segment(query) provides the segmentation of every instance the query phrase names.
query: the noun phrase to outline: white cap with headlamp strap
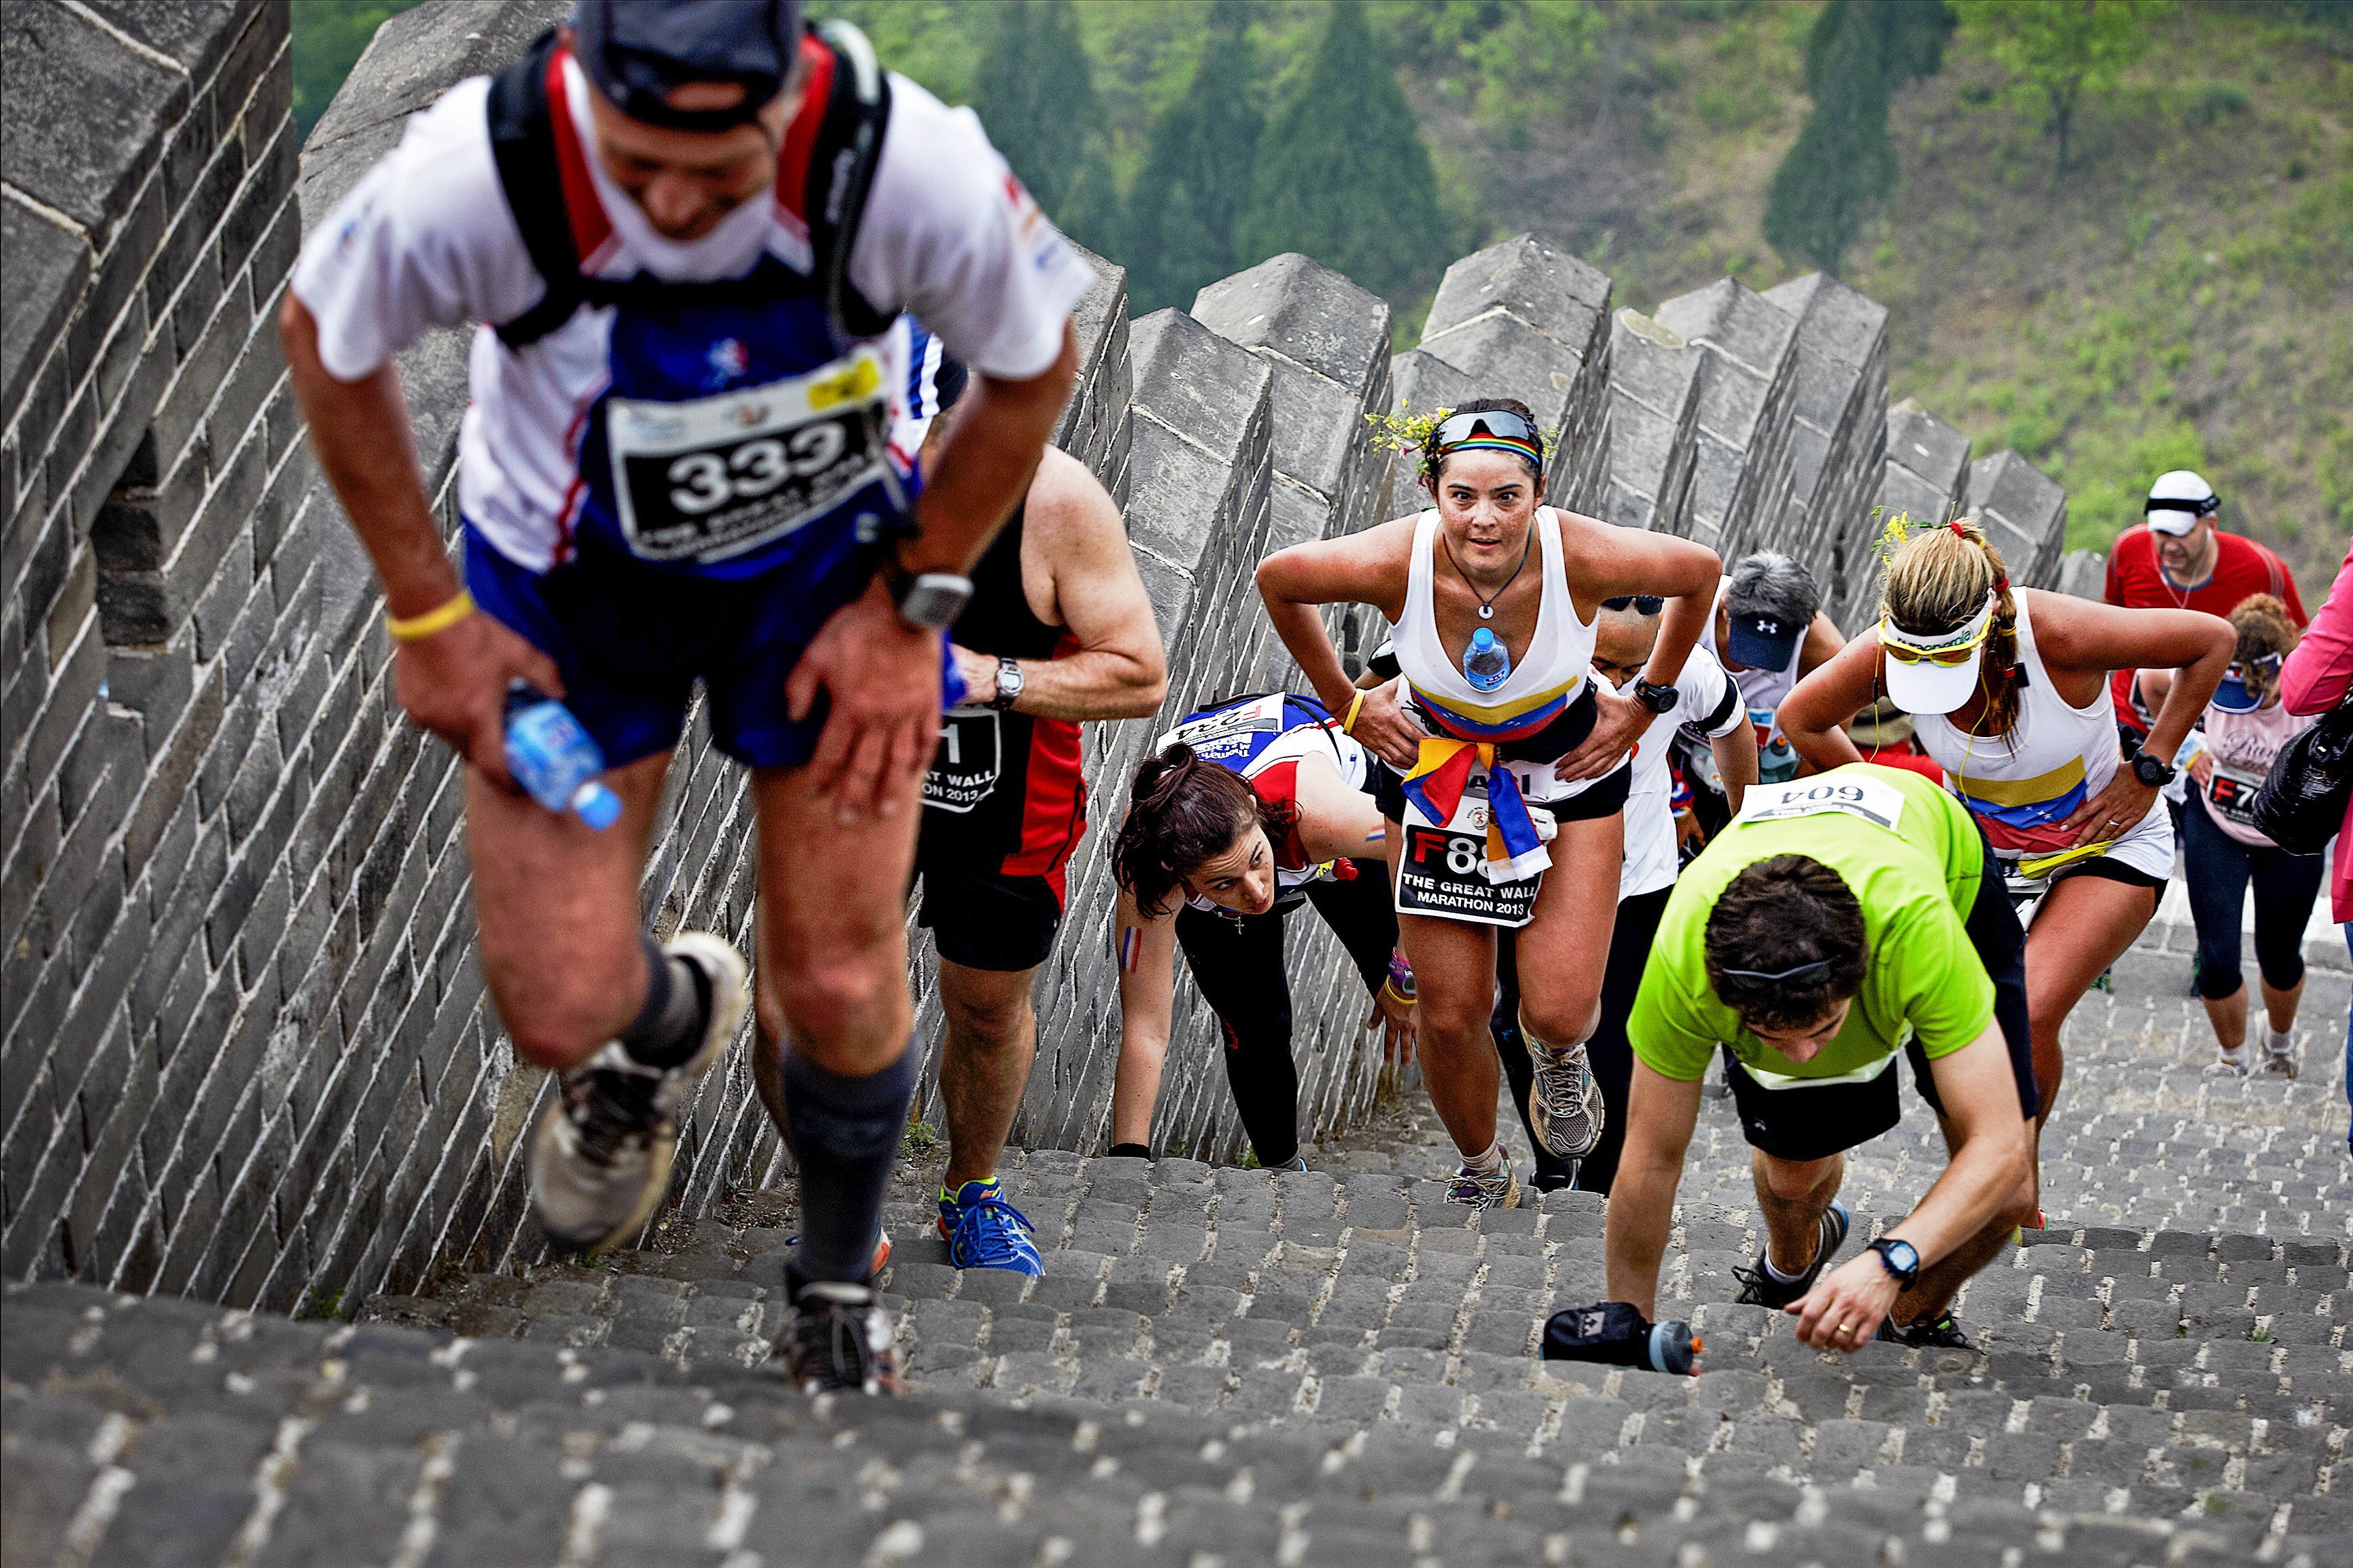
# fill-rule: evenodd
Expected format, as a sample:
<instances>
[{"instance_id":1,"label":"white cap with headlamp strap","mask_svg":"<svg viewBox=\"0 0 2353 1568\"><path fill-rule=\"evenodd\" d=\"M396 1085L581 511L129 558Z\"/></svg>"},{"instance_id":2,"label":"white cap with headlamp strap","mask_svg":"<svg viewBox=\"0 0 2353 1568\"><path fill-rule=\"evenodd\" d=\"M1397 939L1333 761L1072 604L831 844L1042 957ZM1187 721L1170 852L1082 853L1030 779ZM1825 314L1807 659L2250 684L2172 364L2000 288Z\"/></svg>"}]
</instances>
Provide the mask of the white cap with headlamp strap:
<instances>
[{"instance_id":1,"label":"white cap with headlamp strap","mask_svg":"<svg viewBox=\"0 0 2353 1568\"><path fill-rule=\"evenodd\" d=\"M2145 504L2146 524L2151 531L2178 538L2192 531L2200 519L2212 517L2219 510L2219 500L2211 485L2198 473L2187 469L2168 471L2154 481Z\"/></svg>"}]
</instances>

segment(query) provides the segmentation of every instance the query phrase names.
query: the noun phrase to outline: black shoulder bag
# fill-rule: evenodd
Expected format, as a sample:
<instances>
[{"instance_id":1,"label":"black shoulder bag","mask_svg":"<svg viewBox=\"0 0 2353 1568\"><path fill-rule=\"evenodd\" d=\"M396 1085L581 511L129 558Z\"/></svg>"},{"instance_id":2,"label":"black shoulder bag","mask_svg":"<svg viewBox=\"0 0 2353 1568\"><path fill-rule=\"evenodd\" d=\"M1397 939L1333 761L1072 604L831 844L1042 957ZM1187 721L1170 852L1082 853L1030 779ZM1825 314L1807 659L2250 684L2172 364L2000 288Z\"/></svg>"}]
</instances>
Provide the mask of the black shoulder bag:
<instances>
[{"instance_id":1,"label":"black shoulder bag","mask_svg":"<svg viewBox=\"0 0 2353 1568\"><path fill-rule=\"evenodd\" d=\"M2319 854L2342 826L2353 790L2353 691L2346 700L2281 748L2248 809L2253 826L2291 854Z\"/></svg>"}]
</instances>

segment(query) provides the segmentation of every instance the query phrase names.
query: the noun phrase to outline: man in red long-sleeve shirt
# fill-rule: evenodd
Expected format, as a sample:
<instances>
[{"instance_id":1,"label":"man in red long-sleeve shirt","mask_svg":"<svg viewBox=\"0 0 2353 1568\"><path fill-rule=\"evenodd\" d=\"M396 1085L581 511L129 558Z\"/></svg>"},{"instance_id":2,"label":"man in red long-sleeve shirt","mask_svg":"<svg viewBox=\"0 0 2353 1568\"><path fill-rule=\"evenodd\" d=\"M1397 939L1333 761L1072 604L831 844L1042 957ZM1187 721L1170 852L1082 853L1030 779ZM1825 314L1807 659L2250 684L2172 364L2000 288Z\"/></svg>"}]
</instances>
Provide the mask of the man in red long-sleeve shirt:
<instances>
[{"instance_id":1,"label":"man in red long-sleeve shirt","mask_svg":"<svg viewBox=\"0 0 2353 1568\"><path fill-rule=\"evenodd\" d=\"M2104 598L2119 606L2189 608L2224 617L2247 595L2265 592L2282 599L2299 629L2307 620L2290 572L2276 553L2260 542L2219 530L2219 500L2209 483L2193 470L2174 470L2162 475L2152 486L2145 508L2146 522L2119 535L2109 555ZM2130 669L2114 676L2111 694L2127 755L2136 750L2148 729L2149 718L2137 710Z\"/></svg>"}]
</instances>

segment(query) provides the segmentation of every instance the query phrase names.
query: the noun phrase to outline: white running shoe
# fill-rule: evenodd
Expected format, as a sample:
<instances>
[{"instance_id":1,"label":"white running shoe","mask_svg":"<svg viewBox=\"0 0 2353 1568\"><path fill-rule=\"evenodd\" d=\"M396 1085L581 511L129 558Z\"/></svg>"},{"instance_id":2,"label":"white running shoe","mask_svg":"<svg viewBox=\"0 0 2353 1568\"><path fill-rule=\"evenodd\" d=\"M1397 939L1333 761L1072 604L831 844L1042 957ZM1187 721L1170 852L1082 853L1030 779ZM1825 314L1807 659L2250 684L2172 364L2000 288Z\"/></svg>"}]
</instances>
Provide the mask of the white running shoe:
<instances>
[{"instance_id":1,"label":"white running shoe","mask_svg":"<svg viewBox=\"0 0 2353 1568\"><path fill-rule=\"evenodd\" d=\"M1547 1151L1561 1160L1578 1160L1590 1153L1599 1142L1606 1123L1606 1109L1598 1083L1590 1072L1587 1049L1582 1043L1557 1049L1529 1040L1529 1053L1535 1070L1527 1105L1532 1126Z\"/></svg>"},{"instance_id":2,"label":"white running shoe","mask_svg":"<svg viewBox=\"0 0 2353 1568\"><path fill-rule=\"evenodd\" d=\"M653 1068L637 1061L618 1040L607 1041L586 1062L563 1075L561 1095L538 1123L531 1152L531 1195L534 1218L554 1241L585 1252L598 1253L632 1236L651 1215L666 1193L676 1146L675 1111L688 1084L718 1062L736 1035L749 1003L748 966L725 940L707 932L683 932L665 946L664 952L696 967L708 982L709 1005L702 1038L693 1055L674 1068Z\"/></svg>"},{"instance_id":3,"label":"white running shoe","mask_svg":"<svg viewBox=\"0 0 2353 1568\"><path fill-rule=\"evenodd\" d=\"M2266 1024L2262 1030L2264 1056L2262 1069L2264 1073L2294 1079L2299 1076L2298 1056L2293 1032L2274 1032Z\"/></svg>"},{"instance_id":4,"label":"white running shoe","mask_svg":"<svg viewBox=\"0 0 2353 1568\"><path fill-rule=\"evenodd\" d=\"M2253 1065L2253 1049L2249 1045L2243 1045L2235 1050L2221 1050L2217 1059L2208 1064L2204 1070L2206 1076L2215 1078L2245 1078Z\"/></svg>"}]
</instances>

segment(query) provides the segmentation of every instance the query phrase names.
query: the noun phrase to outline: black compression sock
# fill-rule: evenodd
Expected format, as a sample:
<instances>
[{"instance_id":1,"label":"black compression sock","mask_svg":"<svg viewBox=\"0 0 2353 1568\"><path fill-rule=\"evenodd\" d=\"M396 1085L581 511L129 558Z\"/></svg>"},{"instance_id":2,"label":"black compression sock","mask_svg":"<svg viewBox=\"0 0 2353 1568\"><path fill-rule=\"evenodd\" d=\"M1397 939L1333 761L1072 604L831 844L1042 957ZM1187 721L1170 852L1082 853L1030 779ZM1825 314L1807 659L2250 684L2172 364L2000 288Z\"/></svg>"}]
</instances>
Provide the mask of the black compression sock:
<instances>
[{"instance_id":1,"label":"black compression sock","mask_svg":"<svg viewBox=\"0 0 2353 1568\"><path fill-rule=\"evenodd\" d=\"M1147 1144L1140 1143L1115 1143L1108 1150L1108 1157L1118 1158L1135 1158L1150 1161L1153 1157Z\"/></svg>"},{"instance_id":2,"label":"black compression sock","mask_svg":"<svg viewBox=\"0 0 2353 1568\"><path fill-rule=\"evenodd\" d=\"M889 1179L898 1157L902 1126L915 1080L917 1055L912 1044L896 1063L876 1074L855 1077L833 1074L788 1046L782 1052L781 1069L788 1136L798 1166L802 1202L802 1226L797 1268L809 1281L867 1282Z\"/></svg>"},{"instance_id":3,"label":"black compression sock","mask_svg":"<svg viewBox=\"0 0 2353 1568\"><path fill-rule=\"evenodd\" d=\"M639 933L648 965L649 982L645 999L638 1016L617 1037L634 1059L649 1067L677 1068L691 1058L700 1045L708 1022L710 1005L709 982L696 965L667 955L652 937Z\"/></svg>"}]
</instances>

